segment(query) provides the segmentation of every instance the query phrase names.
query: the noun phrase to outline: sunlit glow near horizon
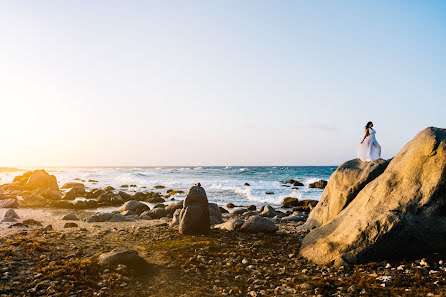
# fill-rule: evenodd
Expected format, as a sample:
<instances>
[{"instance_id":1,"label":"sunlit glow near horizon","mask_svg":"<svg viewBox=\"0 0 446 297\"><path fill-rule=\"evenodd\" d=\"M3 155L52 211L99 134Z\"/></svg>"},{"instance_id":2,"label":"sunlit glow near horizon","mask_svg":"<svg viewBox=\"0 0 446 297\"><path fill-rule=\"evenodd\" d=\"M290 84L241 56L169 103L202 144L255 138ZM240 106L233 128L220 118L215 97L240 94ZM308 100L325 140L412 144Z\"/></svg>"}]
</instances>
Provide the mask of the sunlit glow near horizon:
<instances>
[{"instance_id":1,"label":"sunlit glow near horizon","mask_svg":"<svg viewBox=\"0 0 446 297\"><path fill-rule=\"evenodd\" d=\"M384 158L392 157L421 130L429 126L446 127L446 4L441 1L412 2L400 1L129 1L45 1L5 1L0 4L0 71L1 135L0 166L140 166L237 165L335 165L354 158L366 121L374 121Z\"/></svg>"}]
</instances>

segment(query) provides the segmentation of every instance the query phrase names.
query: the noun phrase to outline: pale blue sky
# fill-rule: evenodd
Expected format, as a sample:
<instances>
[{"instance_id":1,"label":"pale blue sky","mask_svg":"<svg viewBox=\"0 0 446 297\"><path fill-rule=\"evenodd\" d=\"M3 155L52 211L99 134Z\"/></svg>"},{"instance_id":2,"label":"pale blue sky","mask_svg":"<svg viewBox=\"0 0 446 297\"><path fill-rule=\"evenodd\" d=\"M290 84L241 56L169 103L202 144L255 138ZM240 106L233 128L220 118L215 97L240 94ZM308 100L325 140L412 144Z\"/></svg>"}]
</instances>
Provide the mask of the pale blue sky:
<instances>
[{"instance_id":1,"label":"pale blue sky","mask_svg":"<svg viewBox=\"0 0 446 297\"><path fill-rule=\"evenodd\" d=\"M2 111L0 122L2 141L0 152L0 166L117 165L336 165L354 157L366 122L373 120L385 159L391 157L419 131L428 126L446 127L446 4L440 1L21 1L0 1L0 96Z\"/></svg>"}]
</instances>

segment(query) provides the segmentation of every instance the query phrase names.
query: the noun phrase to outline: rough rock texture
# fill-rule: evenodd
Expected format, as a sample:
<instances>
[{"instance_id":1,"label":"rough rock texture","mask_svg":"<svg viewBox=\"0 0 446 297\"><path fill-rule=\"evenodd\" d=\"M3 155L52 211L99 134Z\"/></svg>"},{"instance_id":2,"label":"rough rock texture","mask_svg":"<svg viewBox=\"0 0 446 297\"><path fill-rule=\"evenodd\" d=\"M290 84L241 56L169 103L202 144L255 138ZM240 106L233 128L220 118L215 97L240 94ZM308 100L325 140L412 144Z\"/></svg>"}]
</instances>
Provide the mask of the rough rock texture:
<instances>
[{"instance_id":1,"label":"rough rock texture","mask_svg":"<svg viewBox=\"0 0 446 297\"><path fill-rule=\"evenodd\" d=\"M48 189L59 190L56 177L53 175L49 175L46 171L42 169L43 170L36 170L32 172L24 186L25 186L26 189Z\"/></svg>"},{"instance_id":2,"label":"rough rock texture","mask_svg":"<svg viewBox=\"0 0 446 297\"><path fill-rule=\"evenodd\" d=\"M271 218L276 216L280 214L270 206L268 204L261 209L261 211L260 215L264 217L267 217Z\"/></svg>"},{"instance_id":3,"label":"rough rock texture","mask_svg":"<svg viewBox=\"0 0 446 297\"><path fill-rule=\"evenodd\" d=\"M220 210L217 204L213 203L209 203L209 207L210 223L211 225L220 224L224 222L221 211Z\"/></svg>"},{"instance_id":4,"label":"rough rock texture","mask_svg":"<svg viewBox=\"0 0 446 297\"><path fill-rule=\"evenodd\" d=\"M270 232L274 232L278 230L278 228L273 220L265 217L257 216L253 216L246 220L240 228L241 231L256 233L259 232L264 232L268 233Z\"/></svg>"},{"instance_id":5,"label":"rough rock texture","mask_svg":"<svg viewBox=\"0 0 446 297\"><path fill-rule=\"evenodd\" d=\"M184 200L183 207L180 213L180 219L179 232L182 234L191 235L208 234L210 231L210 226L209 205L206 193L200 184L196 184L196 185L190 188Z\"/></svg>"},{"instance_id":6,"label":"rough rock texture","mask_svg":"<svg viewBox=\"0 0 446 297\"><path fill-rule=\"evenodd\" d=\"M121 264L126 266L132 269L139 270L144 270L148 268L148 264L144 258L140 257L137 251L126 249L115 249L110 252L99 255L98 262L102 264L107 264L116 265Z\"/></svg>"},{"instance_id":7,"label":"rough rock texture","mask_svg":"<svg viewBox=\"0 0 446 297\"><path fill-rule=\"evenodd\" d=\"M318 264L327 264L360 263L385 259L420 256L436 252L443 253L446 248L446 129L428 128L419 133L414 139L407 144L389 164L386 170L377 178L365 186L351 203L335 218L324 225L311 231L304 239L301 246L301 255Z\"/></svg>"},{"instance_id":8,"label":"rough rock texture","mask_svg":"<svg viewBox=\"0 0 446 297\"><path fill-rule=\"evenodd\" d=\"M63 189L67 189L75 187L84 187L86 186L82 183L76 182L68 182L64 184L61 188Z\"/></svg>"},{"instance_id":9,"label":"rough rock texture","mask_svg":"<svg viewBox=\"0 0 446 297\"><path fill-rule=\"evenodd\" d=\"M363 162L359 159L354 159L344 163L336 169L336 171L332 174L319 202L311 212L307 221L301 228L311 229L315 227L319 227L335 217L346 207L367 184L383 173L387 166L389 161L381 159L371 162Z\"/></svg>"}]
</instances>

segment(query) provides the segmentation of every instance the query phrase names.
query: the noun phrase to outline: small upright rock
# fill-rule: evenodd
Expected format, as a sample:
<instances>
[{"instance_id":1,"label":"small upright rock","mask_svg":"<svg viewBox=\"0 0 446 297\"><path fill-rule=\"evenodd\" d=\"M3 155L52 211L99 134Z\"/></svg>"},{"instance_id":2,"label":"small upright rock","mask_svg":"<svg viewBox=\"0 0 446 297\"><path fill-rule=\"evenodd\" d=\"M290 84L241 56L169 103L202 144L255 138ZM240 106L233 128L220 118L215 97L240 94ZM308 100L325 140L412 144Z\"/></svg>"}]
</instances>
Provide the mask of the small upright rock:
<instances>
[{"instance_id":1,"label":"small upright rock","mask_svg":"<svg viewBox=\"0 0 446 297\"><path fill-rule=\"evenodd\" d=\"M189 189L188 193L186 195L180 215L180 219L179 232L186 235L193 235L208 234L210 231L210 226L209 205L206 193L204 189L202 188L200 182Z\"/></svg>"}]
</instances>

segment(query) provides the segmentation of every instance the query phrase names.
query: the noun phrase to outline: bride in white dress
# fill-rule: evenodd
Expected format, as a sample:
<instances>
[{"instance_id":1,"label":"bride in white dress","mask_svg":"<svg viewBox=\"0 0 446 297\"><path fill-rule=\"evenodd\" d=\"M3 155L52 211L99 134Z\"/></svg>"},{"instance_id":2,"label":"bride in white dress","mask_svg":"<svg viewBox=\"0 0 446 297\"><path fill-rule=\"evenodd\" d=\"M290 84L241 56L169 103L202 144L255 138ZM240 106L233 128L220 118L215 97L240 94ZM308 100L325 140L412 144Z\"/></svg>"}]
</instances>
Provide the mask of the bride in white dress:
<instances>
[{"instance_id":1,"label":"bride in white dress","mask_svg":"<svg viewBox=\"0 0 446 297\"><path fill-rule=\"evenodd\" d=\"M365 128L365 135L358 149L357 153L357 157L362 161L366 162L367 161L374 161L380 158L381 154L381 147L377 141L375 137L376 132L373 128L373 122L368 122Z\"/></svg>"}]
</instances>

